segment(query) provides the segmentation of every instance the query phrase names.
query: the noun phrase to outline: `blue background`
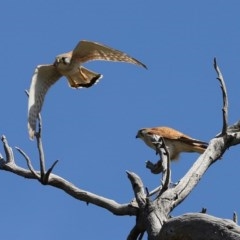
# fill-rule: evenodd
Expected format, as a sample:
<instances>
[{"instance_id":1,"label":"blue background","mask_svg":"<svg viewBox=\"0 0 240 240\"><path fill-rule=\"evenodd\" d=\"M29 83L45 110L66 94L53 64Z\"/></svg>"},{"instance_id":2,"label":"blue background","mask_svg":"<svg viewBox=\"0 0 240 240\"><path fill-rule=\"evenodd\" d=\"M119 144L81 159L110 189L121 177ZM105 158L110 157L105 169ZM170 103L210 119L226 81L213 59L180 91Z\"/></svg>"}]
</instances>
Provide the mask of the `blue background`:
<instances>
[{"instance_id":1,"label":"blue background","mask_svg":"<svg viewBox=\"0 0 240 240\"><path fill-rule=\"evenodd\" d=\"M166 125L177 129L195 138L208 141L222 130L222 96L213 66L213 58L217 57L218 63L224 75L229 97L229 123L234 123L239 119L240 33L239 1L208 0L198 1L159 1L123 0L119 1L101 0L76 1L78 0L22 1L10 0L0 2L1 43L0 48L1 113L0 134L6 135L11 146L20 146L31 158L34 166L38 170L38 160L36 141L29 141L27 130L27 99L24 90L29 88L32 75L36 65L52 63L56 55L73 49L78 42L83 39L100 42L123 51L140 60L148 66L148 70L129 64L94 61L86 64L91 70L102 73L104 77L99 83L90 89L74 90L68 87L67 81L63 78L51 88L46 97L42 113L43 123L43 141L48 167L57 159L60 161L53 172L70 181L80 188L114 200L120 203L129 203L133 197L133 192L125 171L133 171L139 175L150 190L158 186L160 176L151 174L145 167L145 160L157 161L155 153L140 140L135 139L136 131L141 128ZM125 239L135 222L135 218L127 216L117 217L104 209L78 201L69 196L62 191L49 186L43 186L36 181L28 180L7 172L0 171L1 189L0 207L1 239L36 239ZM238 183L239 179L240 160L239 145L228 150L220 161L216 162L206 173L200 182L190 195L172 214L176 216L188 212L198 212L205 206L210 214L225 218L232 218L233 211L240 212ZM175 183L186 173L198 156L197 154L182 154L181 160L172 164L172 179ZM18 153L14 151L18 165L25 167L26 163Z\"/></svg>"}]
</instances>

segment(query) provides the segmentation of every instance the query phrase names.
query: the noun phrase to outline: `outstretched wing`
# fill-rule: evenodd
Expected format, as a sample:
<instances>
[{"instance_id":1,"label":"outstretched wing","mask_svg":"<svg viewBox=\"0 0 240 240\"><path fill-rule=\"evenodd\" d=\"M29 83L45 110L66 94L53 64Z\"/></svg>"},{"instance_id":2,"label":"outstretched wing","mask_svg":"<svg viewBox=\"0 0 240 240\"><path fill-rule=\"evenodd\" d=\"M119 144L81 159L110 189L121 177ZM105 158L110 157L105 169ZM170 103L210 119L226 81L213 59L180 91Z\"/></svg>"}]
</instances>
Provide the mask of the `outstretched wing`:
<instances>
[{"instance_id":1,"label":"outstretched wing","mask_svg":"<svg viewBox=\"0 0 240 240\"><path fill-rule=\"evenodd\" d=\"M130 56L125 53L107 46L100 44L100 43L83 40L78 43L78 44L72 52L72 60L70 61L75 61L81 63L94 60L101 60L110 61L125 62L134 64L139 65L147 69L146 65L145 65L136 59ZM67 53L70 54L71 52Z\"/></svg>"},{"instance_id":2,"label":"outstretched wing","mask_svg":"<svg viewBox=\"0 0 240 240\"><path fill-rule=\"evenodd\" d=\"M42 107L44 100L44 98L47 92L51 85L53 85L61 76L61 75L56 69L53 65L39 65L35 70L34 74L33 75L29 92L28 107L28 129L30 138L33 139L36 129L36 125L37 119Z\"/></svg>"}]
</instances>

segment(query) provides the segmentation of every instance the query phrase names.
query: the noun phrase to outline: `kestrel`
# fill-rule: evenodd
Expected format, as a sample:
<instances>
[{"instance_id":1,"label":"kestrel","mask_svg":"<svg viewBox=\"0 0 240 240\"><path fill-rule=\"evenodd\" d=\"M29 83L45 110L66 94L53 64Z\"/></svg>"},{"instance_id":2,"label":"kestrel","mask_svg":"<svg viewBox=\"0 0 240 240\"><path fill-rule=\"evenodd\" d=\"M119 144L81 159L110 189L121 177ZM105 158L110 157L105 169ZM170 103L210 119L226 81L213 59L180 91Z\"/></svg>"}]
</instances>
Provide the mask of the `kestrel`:
<instances>
[{"instance_id":1,"label":"kestrel","mask_svg":"<svg viewBox=\"0 0 240 240\"><path fill-rule=\"evenodd\" d=\"M120 51L98 43L83 40L79 42L73 51L61 54L57 56L53 64L43 65L39 65L37 66L33 75L29 92L28 109L28 129L30 138L33 139L34 135L35 135L37 118L41 110L43 104L44 98L49 88L58 80L63 76L67 78L69 86L73 88L87 88L92 86L102 78L101 74L94 72L80 65L86 62L94 60L101 60L119 62L125 62L135 64L147 68L145 65L136 59L131 57L125 53Z\"/></svg>"},{"instance_id":2,"label":"kestrel","mask_svg":"<svg viewBox=\"0 0 240 240\"><path fill-rule=\"evenodd\" d=\"M144 128L139 130L136 136L136 138L141 138L148 146L156 151L156 148L153 142L153 135L155 135L159 136L163 138L169 152L170 158L170 160L176 160L178 159L181 152L196 152L201 154L205 151L208 146L208 143L192 138L178 131L168 127L156 127L152 128Z\"/></svg>"}]
</instances>

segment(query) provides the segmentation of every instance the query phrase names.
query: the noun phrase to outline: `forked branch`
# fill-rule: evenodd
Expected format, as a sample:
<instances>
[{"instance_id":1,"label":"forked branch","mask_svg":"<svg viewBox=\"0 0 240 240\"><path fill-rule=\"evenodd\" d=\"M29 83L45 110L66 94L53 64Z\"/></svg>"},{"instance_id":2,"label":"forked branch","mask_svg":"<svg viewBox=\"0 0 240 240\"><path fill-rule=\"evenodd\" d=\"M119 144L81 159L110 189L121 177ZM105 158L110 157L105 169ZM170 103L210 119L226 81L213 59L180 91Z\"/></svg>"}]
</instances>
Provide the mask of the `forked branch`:
<instances>
[{"instance_id":1,"label":"forked branch","mask_svg":"<svg viewBox=\"0 0 240 240\"><path fill-rule=\"evenodd\" d=\"M138 210L137 206L130 203L121 204L111 199L106 198L84 190L77 187L73 184L64 179L57 175L50 173L56 163L55 162L48 173L47 171L48 176L47 178L46 185L49 185L55 187L64 191L72 197L84 202L93 204L106 209L116 215L126 215L130 216L133 215L137 215ZM6 161L3 156L0 159L0 169L6 171L11 172L25 178L39 180L42 184L41 173L42 172L34 170L33 166L32 166L30 158L19 148L17 148L18 152L23 156L27 163L29 169L22 168L15 163L14 157L12 149L8 144L6 137L2 137L2 140L6 157Z\"/></svg>"}]
</instances>

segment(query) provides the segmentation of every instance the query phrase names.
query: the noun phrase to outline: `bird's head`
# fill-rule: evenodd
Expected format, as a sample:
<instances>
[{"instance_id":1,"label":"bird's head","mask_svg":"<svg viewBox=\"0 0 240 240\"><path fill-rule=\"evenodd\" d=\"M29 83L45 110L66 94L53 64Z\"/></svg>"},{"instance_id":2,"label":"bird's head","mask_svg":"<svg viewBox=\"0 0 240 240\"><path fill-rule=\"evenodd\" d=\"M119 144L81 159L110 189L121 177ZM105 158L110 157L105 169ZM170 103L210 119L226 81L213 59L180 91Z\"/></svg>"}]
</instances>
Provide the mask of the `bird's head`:
<instances>
[{"instance_id":1,"label":"bird's head","mask_svg":"<svg viewBox=\"0 0 240 240\"><path fill-rule=\"evenodd\" d=\"M155 140L155 138L153 138L153 136L149 130L148 128L142 128L144 129L140 129L137 133L136 138L140 138L141 139L150 147L155 150L156 150L155 145L153 144Z\"/></svg>"},{"instance_id":2,"label":"bird's head","mask_svg":"<svg viewBox=\"0 0 240 240\"><path fill-rule=\"evenodd\" d=\"M57 66L60 64L67 65L69 65L70 64L71 58L67 57L69 56L62 55L58 55L55 60L54 65Z\"/></svg>"},{"instance_id":3,"label":"bird's head","mask_svg":"<svg viewBox=\"0 0 240 240\"><path fill-rule=\"evenodd\" d=\"M145 131L146 133L145 129L140 129L137 133L136 138L140 138L143 139L144 137Z\"/></svg>"}]
</instances>

